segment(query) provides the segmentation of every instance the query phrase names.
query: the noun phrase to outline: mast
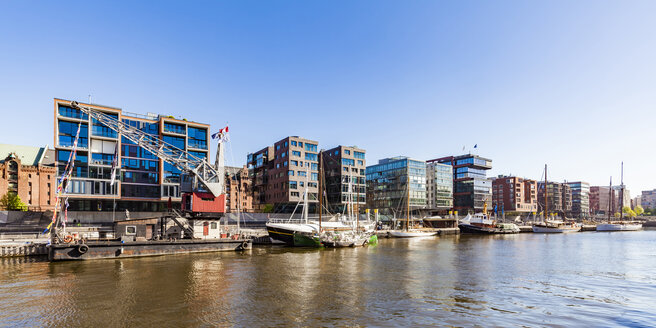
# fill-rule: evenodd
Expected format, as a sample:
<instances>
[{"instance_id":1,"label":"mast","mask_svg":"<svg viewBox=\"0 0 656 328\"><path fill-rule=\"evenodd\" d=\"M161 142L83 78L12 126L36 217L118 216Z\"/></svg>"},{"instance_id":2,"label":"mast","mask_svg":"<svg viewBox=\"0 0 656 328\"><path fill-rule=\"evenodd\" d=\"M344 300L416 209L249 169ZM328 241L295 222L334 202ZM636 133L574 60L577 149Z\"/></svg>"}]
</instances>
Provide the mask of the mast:
<instances>
[{"instance_id":1,"label":"mast","mask_svg":"<svg viewBox=\"0 0 656 328\"><path fill-rule=\"evenodd\" d=\"M610 179L609 190L609 198L608 217L608 221L610 224L611 220L612 204L613 200L612 189L612 175Z\"/></svg>"},{"instance_id":2,"label":"mast","mask_svg":"<svg viewBox=\"0 0 656 328\"><path fill-rule=\"evenodd\" d=\"M548 213L548 189L547 168L547 164L545 164L545 180L544 189L545 189L544 193L545 197L544 196L545 201L544 208L544 219L545 223L547 221Z\"/></svg>"},{"instance_id":3,"label":"mast","mask_svg":"<svg viewBox=\"0 0 656 328\"><path fill-rule=\"evenodd\" d=\"M406 231L410 230L409 229L410 217L410 179L409 172L408 170L407 183L407 213L408 213L406 221Z\"/></svg>"},{"instance_id":4,"label":"mast","mask_svg":"<svg viewBox=\"0 0 656 328\"><path fill-rule=\"evenodd\" d=\"M623 162L622 160L621 167L621 178L620 197L620 222L623 218L623 213L624 201L623 203L624 198L624 194L623 175Z\"/></svg>"},{"instance_id":5,"label":"mast","mask_svg":"<svg viewBox=\"0 0 656 328\"><path fill-rule=\"evenodd\" d=\"M323 186L322 180L323 178L323 166L322 155L323 151L320 151L319 154L319 207L319 233L321 233L322 229L322 212Z\"/></svg>"}]
</instances>

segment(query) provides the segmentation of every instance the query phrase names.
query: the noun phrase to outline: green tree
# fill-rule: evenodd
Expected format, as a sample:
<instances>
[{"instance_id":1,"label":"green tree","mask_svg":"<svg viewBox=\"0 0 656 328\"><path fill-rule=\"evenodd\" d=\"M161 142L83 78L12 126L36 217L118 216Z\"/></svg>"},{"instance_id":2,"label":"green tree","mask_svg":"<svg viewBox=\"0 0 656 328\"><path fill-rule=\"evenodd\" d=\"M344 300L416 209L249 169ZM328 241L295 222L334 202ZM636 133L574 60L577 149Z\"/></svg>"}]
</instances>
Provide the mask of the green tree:
<instances>
[{"instance_id":1,"label":"green tree","mask_svg":"<svg viewBox=\"0 0 656 328\"><path fill-rule=\"evenodd\" d=\"M637 216L641 215L645 212L643 208L639 205L637 205L634 210Z\"/></svg>"},{"instance_id":2,"label":"green tree","mask_svg":"<svg viewBox=\"0 0 656 328\"><path fill-rule=\"evenodd\" d=\"M630 209L628 209L630 210L626 213L628 217L633 218L635 218L637 215L635 211Z\"/></svg>"},{"instance_id":3,"label":"green tree","mask_svg":"<svg viewBox=\"0 0 656 328\"><path fill-rule=\"evenodd\" d=\"M9 192L0 198L0 206L6 209L7 210L15 210L26 211L28 206L24 203L22 201L18 195L14 193L10 192Z\"/></svg>"},{"instance_id":4,"label":"green tree","mask_svg":"<svg viewBox=\"0 0 656 328\"><path fill-rule=\"evenodd\" d=\"M631 208L629 206L625 206L622 208L622 212L625 213L629 213L630 210L631 212Z\"/></svg>"},{"instance_id":5,"label":"green tree","mask_svg":"<svg viewBox=\"0 0 656 328\"><path fill-rule=\"evenodd\" d=\"M273 204L267 204L263 207L262 212L265 213L272 213L274 208Z\"/></svg>"}]
</instances>

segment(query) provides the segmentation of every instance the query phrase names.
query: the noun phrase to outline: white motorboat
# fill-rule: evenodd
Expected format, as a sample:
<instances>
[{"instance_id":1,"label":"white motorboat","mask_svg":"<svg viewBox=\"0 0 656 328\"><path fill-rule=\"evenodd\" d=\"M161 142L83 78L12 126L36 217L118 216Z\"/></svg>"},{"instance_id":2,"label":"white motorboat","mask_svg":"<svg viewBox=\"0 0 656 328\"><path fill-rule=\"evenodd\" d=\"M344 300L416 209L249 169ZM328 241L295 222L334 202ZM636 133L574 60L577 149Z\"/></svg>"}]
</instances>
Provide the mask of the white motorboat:
<instances>
[{"instance_id":1,"label":"white motorboat","mask_svg":"<svg viewBox=\"0 0 656 328\"><path fill-rule=\"evenodd\" d=\"M423 237L424 237L437 235L436 234L437 232L426 231L414 230L393 230L389 232L390 237L401 238Z\"/></svg>"},{"instance_id":2,"label":"white motorboat","mask_svg":"<svg viewBox=\"0 0 656 328\"><path fill-rule=\"evenodd\" d=\"M595 231L635 231L643 229L642 223L634 221L618 221L612 222L602 224L598 224Z\"/></svg>"},{"instance_id":3,"label":"white motorboat","mask_svg":"<svg viewBox=\"0 0 656 328\"><path fill-rule=\"evenodd\" d=\"M560 220L549 220L547 221L533 224L532 229L533 227L533 232L538 233L563 233L576 232L580 231L582 226L574 222L567 222Z\"/></svg>"}]
</instances>

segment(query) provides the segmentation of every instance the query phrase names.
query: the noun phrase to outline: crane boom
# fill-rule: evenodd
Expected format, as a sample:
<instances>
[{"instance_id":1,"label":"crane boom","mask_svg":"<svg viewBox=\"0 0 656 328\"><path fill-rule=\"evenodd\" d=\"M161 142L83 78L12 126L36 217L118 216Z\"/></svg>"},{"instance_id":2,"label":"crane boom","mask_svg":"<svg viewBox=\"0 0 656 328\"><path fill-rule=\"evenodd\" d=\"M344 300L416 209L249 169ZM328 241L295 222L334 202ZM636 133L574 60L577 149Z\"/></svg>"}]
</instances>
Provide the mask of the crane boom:
<instances>
[{"instance_id":1,"label":"crane boom","mask_svg":"<svg viewBox=\"0 0 656 328\"><path fill-rule=\"evenodd\" d=\"M149 152L174 166L182 172L190 175L193 179L191 182L193 190L200 188L199 183L207 189L213 196L217 197L223 194L223 187L224 175L219 173L221 170L214 167L205 159L194 155L165 142L156 136L148 134L119 120L94 109L80 104L74 100L70 107L80 110L91 117Z\"/></svg>"}]
</instances>

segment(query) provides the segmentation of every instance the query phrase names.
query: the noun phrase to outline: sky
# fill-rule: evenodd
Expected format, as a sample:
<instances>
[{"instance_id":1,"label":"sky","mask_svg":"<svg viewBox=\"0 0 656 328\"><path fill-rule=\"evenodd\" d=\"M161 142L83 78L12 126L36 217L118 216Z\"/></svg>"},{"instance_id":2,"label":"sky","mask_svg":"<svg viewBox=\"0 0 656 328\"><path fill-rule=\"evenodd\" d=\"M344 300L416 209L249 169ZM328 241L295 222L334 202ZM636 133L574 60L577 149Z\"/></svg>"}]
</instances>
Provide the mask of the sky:
<instances>
[{"instance_id":1,"label":"sky","mask_svg":"<svg viewBox=\"0 0 656 328\"><path fill-rule=\"evenodd\" d=\"M0 1L0 143L40 146L53 143L53 98L88 101L138 113L154 112L211 124L214 132L228 123L232 139L226 157L229 165L244 165L248 152L255 152L287 136L296 135L319 141L320 148L328 149L338 145L355 145L366 149L368 165L382 158L401 155L423 160L470 152L494 160L488 177L505 173L540 180L546 163L551 181L586 181L593 185L608 185L610 176L619 181L621 161L625 164L624 180L632 196L656 187L655 153L656 101L656 1L240 1L82 1L76 2Z\"/></svg>"}]
</instances>

